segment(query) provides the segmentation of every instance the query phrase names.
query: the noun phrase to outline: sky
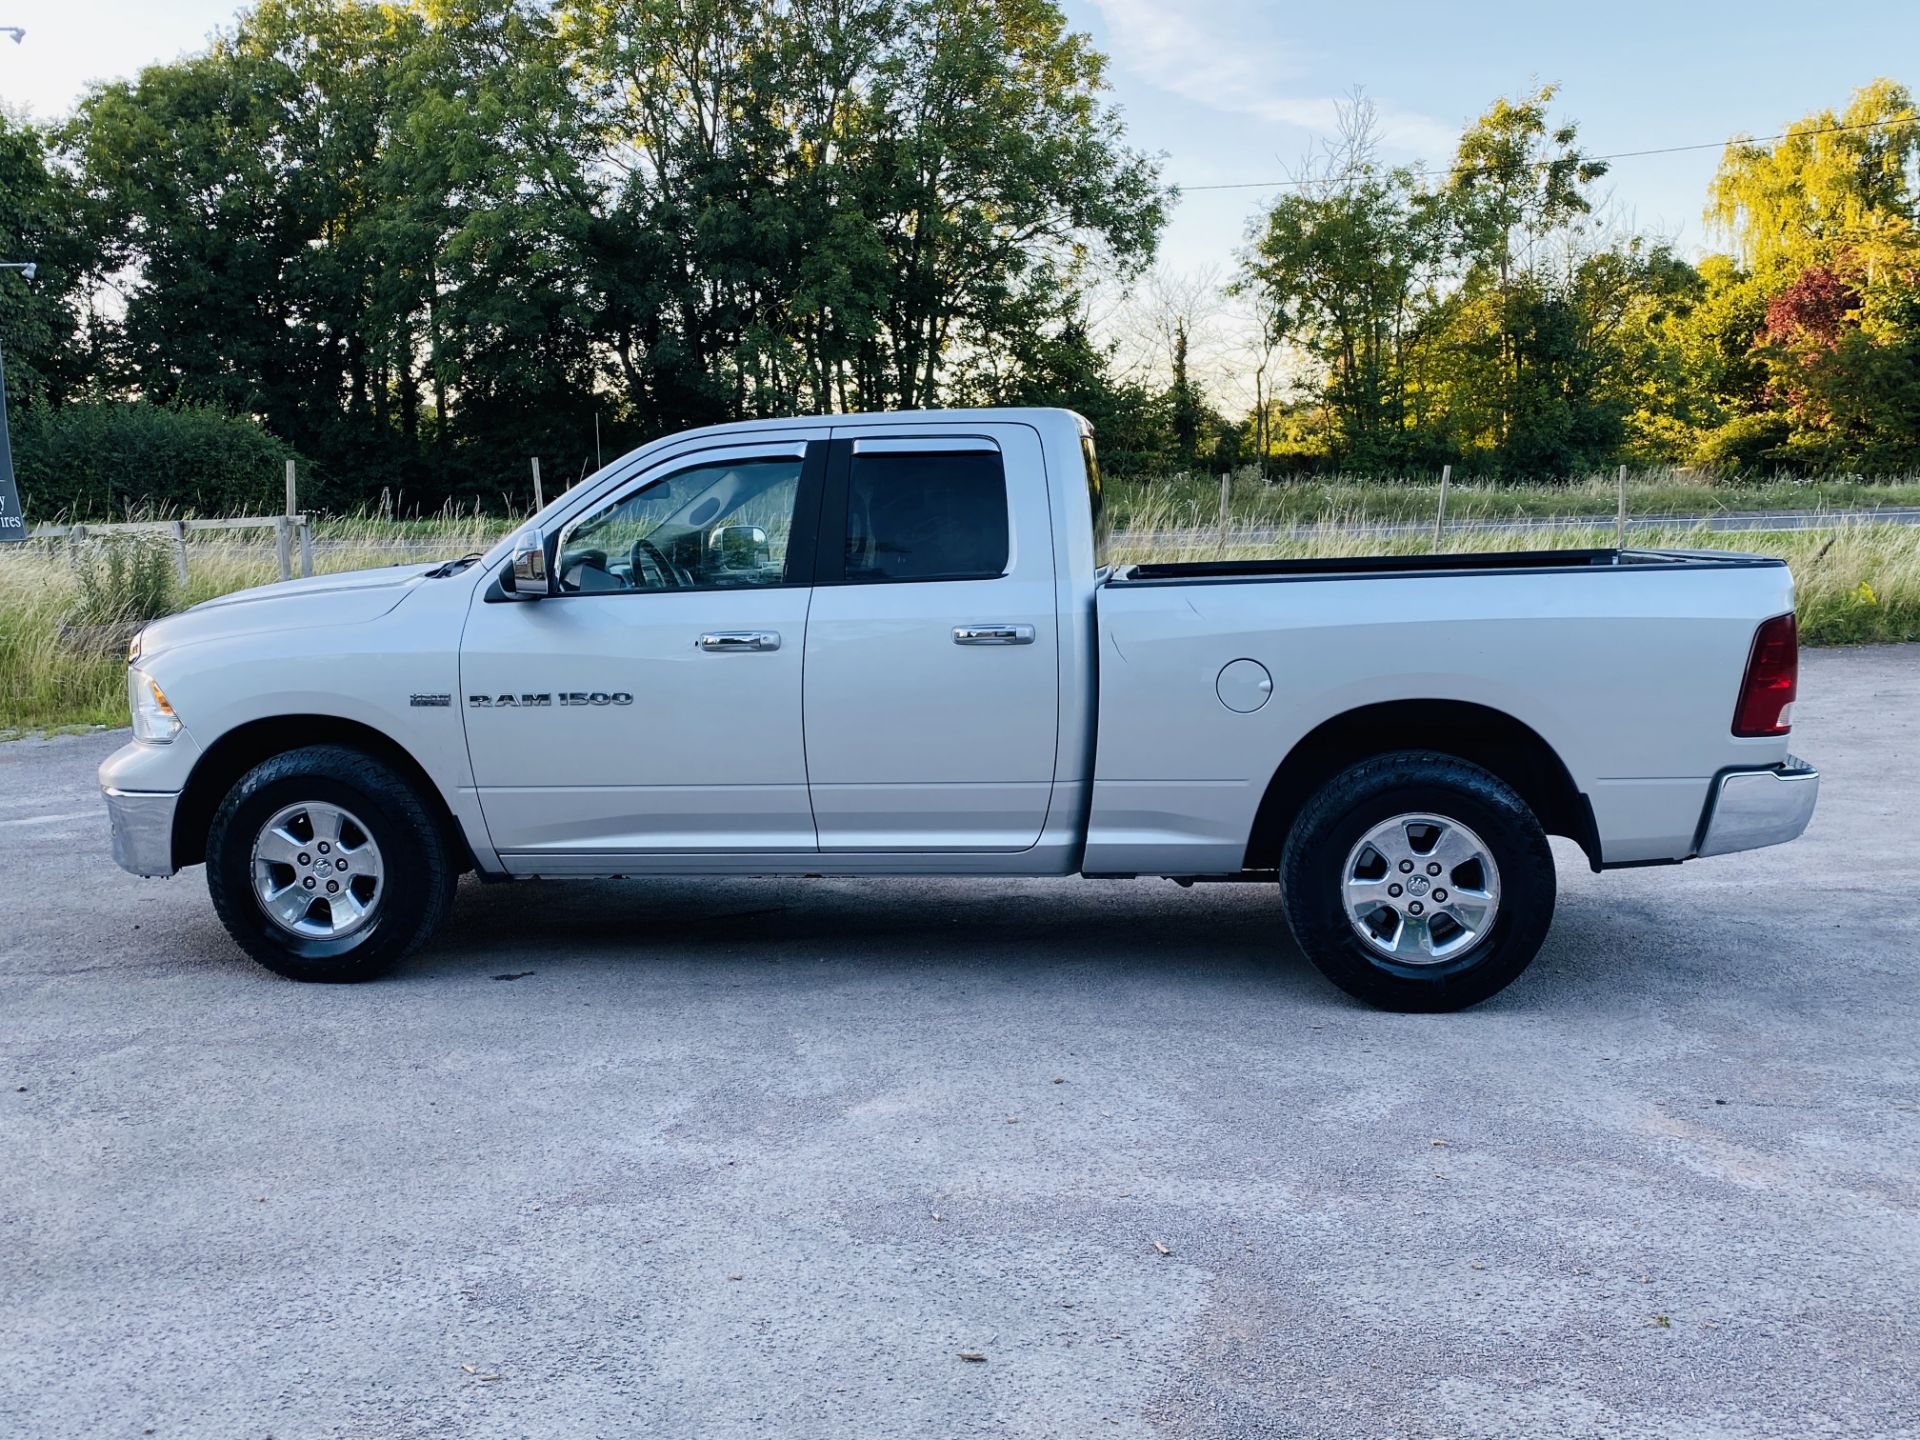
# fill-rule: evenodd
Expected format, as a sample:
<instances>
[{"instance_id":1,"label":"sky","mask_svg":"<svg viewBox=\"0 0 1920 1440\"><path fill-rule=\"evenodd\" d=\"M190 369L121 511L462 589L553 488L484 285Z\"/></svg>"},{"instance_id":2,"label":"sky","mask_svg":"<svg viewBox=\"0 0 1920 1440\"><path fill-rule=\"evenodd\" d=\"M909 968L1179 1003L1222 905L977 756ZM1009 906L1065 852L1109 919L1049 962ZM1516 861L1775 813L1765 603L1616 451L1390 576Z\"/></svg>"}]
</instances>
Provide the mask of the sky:
<instances>
[{"instance_id":1,"label":"sky","mask_svg":"<svg viewBox=\"0 0 1920 1440\"><path fill-rule=\"evenodd\" d=\"M1495 99L1546 81L1559 86L1556 113L1578 122L1582 147L1595 154L1710 142L1712 149L1617 160L1601 185L1631 227L1667 236L1691 254L1713 245L1700 216L1722 142L1735 134L1764 135L1822 107L1842 108L1851 90L1883 73L1920 88L1920 4L1913 0L1840 0L1822 5L1623 0L1592 6L1533 0L1523 3L1278 4L1252 0L1064 0L1066 14L1111 58L1111 86L1137 145L1164 154L1164 178L1190 186L1283 178L1328 134L1336 102L1359 86L1379 109L1390 161L1446 163L1461 129ZM1274 190L1231 190L1184 194L1161 245L1165 264L1177 269L1230 264L1249 217Z\"/></svg>"},{"instance_id":2,"label":"sky","mask_svg":"<svg viewBox=\"0 0 1920 1440\"><path fill-rule=\"evenodd\" d=\"M1360 86L1380 110L1390 160L1445 162L1461 127L1495 98L1546 80L1560 86L1559 111L1580 123L1583 146L1596 153L1723 141L1733 134L1766 134L1819 107L1843 105L1851 89L1884 72L1920 88L1920 4L1913 0L1828 0L1827 4L1619 0L1604 5L1376 0L1359 4L1292 4L1263 0L1061 0L1070 22L1109 55L1112 92L1136 146L1164 156L1164 178L1190 186L1281 179L1329 132L1336 102ZM66 112L90 80L122 76L201 47L212 29L231 23L237 0L0 0L0 24L26 27L24 44L0 40L0 100L48 119ZM1699 216L1719 152L1715 149L1618 160L1606 182L1616 207L1638 228L1672 236L1690 253L1711 243ZM1229 267L1249 217L1273 190L1187 192L1175 210L1161 248L1165 265L1179 271Z\"/></svg>"},{"instance_id":3,"label":"sky","mask_svg":"<svg viewBox=\"0 0 1920 1440\"><path fill-rule=\"evenodd\" d=\"M1188 187L1284 179L1331 130L1337 102L1359 86L1380 111L1388 161L1445 164L1461 128L1500 94L1515 95L1542 81L1559 85L1558 114L1579 122L1581 145L1594 155L1688 144L1708 147L1677 154L1618 159L1603 185L1613 210L1629 227L1669 237L1688 255L1712 247L1700 215L1722 142L1735 134L1766 135L1821 107L1842 108L1852 89L1883 73L1920 88L1920 0L1829 0L1825 3L1612 0L1606 4L1381 1L1308 5L1260 0L1060 0L1070 22L1110 57L1111 98L1122 110L1132 144L1163 158L1163 179ZM89 81L124 75L201 47L212 29L231 23L236 0L0 0L0 24L26 27L23 45L0 39L0 102L48 119L66 112ZM1229 275L1249 219L1274 189L1193 190L1182 194L1161 242L1161 265L1175 275Z\"/></svg>"}]
</instances>

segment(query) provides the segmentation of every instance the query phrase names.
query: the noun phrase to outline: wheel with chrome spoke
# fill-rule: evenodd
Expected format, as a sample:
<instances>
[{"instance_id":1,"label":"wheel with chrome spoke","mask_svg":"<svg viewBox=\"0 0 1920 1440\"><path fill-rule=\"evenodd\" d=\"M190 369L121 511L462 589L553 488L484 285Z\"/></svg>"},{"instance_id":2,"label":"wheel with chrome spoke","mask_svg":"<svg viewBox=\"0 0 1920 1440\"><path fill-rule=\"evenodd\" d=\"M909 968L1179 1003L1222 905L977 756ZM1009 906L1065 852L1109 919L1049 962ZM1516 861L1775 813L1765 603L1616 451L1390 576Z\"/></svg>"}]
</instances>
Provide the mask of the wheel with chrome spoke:
<instances>
[{"instance_id":1,"label":"wheel with chrome spoke","mask_svg":"<svg viewBox=\"0 0 1920 1440\"><path fill-rule=\"evenodd\" d=\"M217 912L237 943L263 965L291 978L328 982L357 981L384 973L429 935L447 910L457 875L448 825L427 797L377 757L343 746L311 746L269 758L239 778L216 813L206 842L209 890Z\"/></svg>"},{"instance_id":2,"label":"wheel with chrome spoke","mask_svg":"<svg viewBox=\"0 0 1920 1440\"><path fill-rule=\"evenodd\" d=\"M1288 922L1302 949L1321 971L1348 993L1388 1009L1422 1011L1462 1009L1503 989L1529 965L1547 932L1556 893L1551 851L1538 820L1515 792L1487 770L1451 756L1407 752L1384 755L1356 764L1327 782L1296 817L1282 856L1281 876Z\"/></svg>"},{"instance_id":3,"label":"wheel with chrome spoke","mask_svg":"<svg viewBox=\"0 0 1920 1440\"><path fill-rule=\"evenodd\" d=\"M253 845L253 879L255 895L267 916L293 936L306 939L341 939L371 923L381 898L383 869L380 851L365 823L341 805L317 801L292 804L273 814L258 834Z\"/></svg>"},{"instance_id":4,"label":"wheel with chrome spoke","mask_svg":"<svg viewBox=\"0 0 1920 1440\"><path fill-rule=\"evenodd\" d=\"M1426 813L1396 815L1369 830L1348 854L1344 892L1347 914L1362 942L1386 958L1410 965L1434 965L1462 952L1489 934L1499 911L1499 869L1485 843L1470 828L1452 817Z\"/></svg>"}]
</instances>

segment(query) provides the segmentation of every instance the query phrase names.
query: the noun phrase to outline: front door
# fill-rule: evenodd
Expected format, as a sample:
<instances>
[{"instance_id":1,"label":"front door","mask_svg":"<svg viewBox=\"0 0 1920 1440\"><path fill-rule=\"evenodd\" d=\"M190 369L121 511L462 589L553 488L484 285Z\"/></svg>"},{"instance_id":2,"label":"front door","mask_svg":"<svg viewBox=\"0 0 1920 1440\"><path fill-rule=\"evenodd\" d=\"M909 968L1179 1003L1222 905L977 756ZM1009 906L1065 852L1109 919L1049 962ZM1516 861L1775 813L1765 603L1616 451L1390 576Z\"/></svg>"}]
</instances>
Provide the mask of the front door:
<instances>
[{"instance_id":1,"label":"front door","mask_svg":"<svg viewBox=\"0 0 1920 1440\"><path fill-rule=\"evenodd\" d=\"M814 519L826 442L795 441L700 451L665 462L562 530L552 564L559 593L533 602L477 595L462 642L462 699L475 781L493 845L515 871L593 869L592 856L812 851L817 845L807 787L800 698Z\"/></svg>"},{"instance_id":2,"label":"front door","mask_svg":"<svg viewBox=\"0 0 1920 1440\"><path fill-rule=\"evenodd\" d=\"M1017 851L1033 847L1043 830L1052 793L1059 711L1057 619L1052 535L1039 437L1026 425L982 424L916 436L895 427L835 427L821 512L819 553L806 644L805 729L813 808L824 851Z\"/></svg>"}]
</instances>

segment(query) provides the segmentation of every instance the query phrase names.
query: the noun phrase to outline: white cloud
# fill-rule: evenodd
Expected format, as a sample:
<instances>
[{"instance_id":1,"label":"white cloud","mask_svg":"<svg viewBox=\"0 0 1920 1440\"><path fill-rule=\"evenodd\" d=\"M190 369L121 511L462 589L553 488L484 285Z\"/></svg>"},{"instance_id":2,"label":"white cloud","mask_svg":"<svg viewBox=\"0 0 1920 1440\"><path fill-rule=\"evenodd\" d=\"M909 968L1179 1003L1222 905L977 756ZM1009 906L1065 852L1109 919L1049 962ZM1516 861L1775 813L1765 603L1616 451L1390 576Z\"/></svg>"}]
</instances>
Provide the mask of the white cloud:
<instances>
[{"instance_id":1,"label":"white cloud","mask_svg":"<svg viewBox=\"0 0 1920 1440\"><path fill-rule=\"evenodd\" d=\"M1297 93L1307 75L1298 58L1224 15L1204 13L1203 0L1086 0L1102 16L1110 35L1108 48L1116 62L1158 88L1187 101L1225 113L1327 135L1336 131L1341 97ZM1374 98L1381 139L1387 145L1426 157L1440 157L1452 152L1459 128Z\"/></svg>"}]
</instances>

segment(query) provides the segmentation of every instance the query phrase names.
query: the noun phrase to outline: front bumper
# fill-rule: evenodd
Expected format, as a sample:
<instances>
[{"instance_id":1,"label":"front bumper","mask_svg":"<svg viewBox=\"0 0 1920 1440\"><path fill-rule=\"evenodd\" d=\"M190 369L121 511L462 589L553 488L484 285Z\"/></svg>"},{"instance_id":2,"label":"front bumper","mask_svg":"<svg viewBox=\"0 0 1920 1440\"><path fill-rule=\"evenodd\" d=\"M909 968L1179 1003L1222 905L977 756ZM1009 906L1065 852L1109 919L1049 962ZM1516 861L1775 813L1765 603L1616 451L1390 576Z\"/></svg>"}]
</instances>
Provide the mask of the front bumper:
<instances>
[{"instance_id":1,"label":"front bumper","mask_svg":"<svg viewBox=\"0 0 1920 1440\"><path fill-rule=\"evenodd\" d=\"M112 825L112 850L117 864L135 875L165 877L178 870L173 857L173 827L180 796L202 752L190 734L183 729L171 744L128 743L108 757L99 767L98 778Z\"/></svg>"},{"instance_id":2,"label":"front bumper","mask_svg":"<svg viewBox=\"0 0 1920 1440\"><path fill-rule=\"evenodd\" d=\"M111 822L113 858L123 869L142 877L165 877L176 873L173 861L173 824L179 793L130 792L108 788L103 791Z\"/></svg>"},{"instance_id":3,"label":"front bumper","mask_svg":"<svg viewBox=\"0 0 1920 1440\"><path fill-rule=\"evenodd\" d=\"M1792 756L1781 766L1760 770L1725 771L1716 779L1704 815L1695 854L1703 857L1765 847L1792 841L1804 831L1813 816L1818 794L1820 773L1804 761Z\"/></svg>"}]
</instances>

